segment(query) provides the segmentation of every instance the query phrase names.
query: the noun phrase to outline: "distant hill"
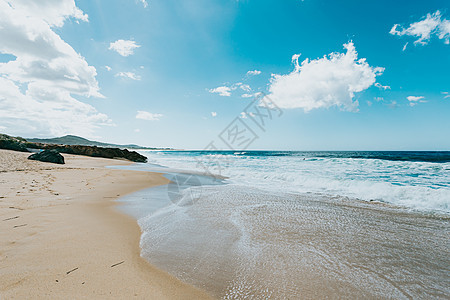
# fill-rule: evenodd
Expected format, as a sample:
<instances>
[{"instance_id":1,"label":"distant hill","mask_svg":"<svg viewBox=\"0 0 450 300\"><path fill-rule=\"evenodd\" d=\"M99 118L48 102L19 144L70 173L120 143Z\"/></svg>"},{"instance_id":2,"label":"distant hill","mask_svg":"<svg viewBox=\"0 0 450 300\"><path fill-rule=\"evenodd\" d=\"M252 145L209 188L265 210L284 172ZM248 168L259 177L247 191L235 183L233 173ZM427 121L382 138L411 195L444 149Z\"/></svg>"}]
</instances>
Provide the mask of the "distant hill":
<instances>
[{"instance_id":1,"label":"distant hill","mask_svg":"<svg viewBox=\"0 0 450 300\"><path fill-rule=\"evenodd\" d=\"M51 144L66 145L75 145L92 146L105 147L135 149L158 149L154 148L145 147L133 144L124 145L120 145L93 141L77 136L71 135L65 135L67 136L52 138L45 139L33 138L27 138L26 140L30 142L39 143Z\"/></svg>"}]
</instances>

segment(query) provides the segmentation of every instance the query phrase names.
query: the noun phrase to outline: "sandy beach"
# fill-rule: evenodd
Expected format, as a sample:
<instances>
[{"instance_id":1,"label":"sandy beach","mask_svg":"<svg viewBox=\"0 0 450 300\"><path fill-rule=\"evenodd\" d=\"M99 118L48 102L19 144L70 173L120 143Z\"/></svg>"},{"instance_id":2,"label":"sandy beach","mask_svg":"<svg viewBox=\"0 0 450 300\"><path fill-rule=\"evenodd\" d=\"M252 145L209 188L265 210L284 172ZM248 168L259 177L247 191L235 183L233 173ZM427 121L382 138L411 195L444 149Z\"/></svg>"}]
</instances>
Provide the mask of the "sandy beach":
<instances>
[{"instance_id":1,"label":"sandy beach","mask_svg":"<svg viewBox=\"0 0 450 300\"><path fill-rule=\"evenodd\" d=\"M135 220L116 211L114 200L121 196L149 187L167 183L167 179L156 173L116 170L105 168L105 166L130 164L125 161L69 155L64 155L66 162L65 166L26 160L28 154L0 149L0 299L59 299L66 298L165 299L208 299L207 295L201 291L183 283L170 275L152 266L140 257L139 241L140 237L140 230Z\"/></svg>"}]
</instances>

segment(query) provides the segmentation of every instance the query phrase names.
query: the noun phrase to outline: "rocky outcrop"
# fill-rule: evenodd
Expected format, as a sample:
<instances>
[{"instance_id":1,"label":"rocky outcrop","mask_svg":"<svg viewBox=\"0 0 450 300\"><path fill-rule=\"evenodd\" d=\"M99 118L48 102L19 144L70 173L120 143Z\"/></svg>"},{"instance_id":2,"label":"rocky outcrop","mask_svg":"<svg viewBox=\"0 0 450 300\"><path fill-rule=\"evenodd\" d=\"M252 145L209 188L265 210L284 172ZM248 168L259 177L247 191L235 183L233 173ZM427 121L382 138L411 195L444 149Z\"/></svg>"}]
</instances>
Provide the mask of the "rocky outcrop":
<instances>
[{"instance_id":1,"label":"rocky outcrop","mask_svg":"<svg viewBox=\"0 0 450 300\"><path fill-rule=\"evenodd\" d=\"M25 144L26 140L20 137L12 137L4 134L0 134L0 149L5 149L18 151L25 152L29 152Z\"/></svg>"},{"instance_id":2,"label":"rocky outcrop","mask_svg":"<svg viewBox=\"0 0 450 300\"><path fill-rule=\"evenodd\" d=\"M0 134L0 149L6 149L25 152L29 152L27 148L35 149L52 150L62 153L72 154L89 156L116 159L126 159L135 162L147 162L147 157L144 156L134 151L129 151L125 149L92 146L74 145L60 145L41 143L33 143L19 137L12 137L4 134Z\"/></svg>"},{"instance_id":3,"label":"rocky outcrop","mask_svg":"<svg viewBox=\"0 0 450 300\"><path fill-rule=\"evenodd\" d=\"M58 151L54 150L45 150L40 152L32 154L27 158L31 160L36 160L38 161L54 163L59 164L65 164L64 159L64 158Z\"/></svg>"},{"instance_id":4,"label":"rocky outcrop","mask_svg":"<svg viewBox=\"0 0 450 300\"><path fill-rule=\"evenodd\" d=\"M96 157L108 158L115 159L126 159L135 162L146 162L148 158L134 151L128 151L127 149L111 148L106 148L94 146L70 145L58 145L35 143L31 143L34 145L29 145L28 144L29 148L48 149L55 150L61 153L81 155Z\"/></svg>"}]
</instances>

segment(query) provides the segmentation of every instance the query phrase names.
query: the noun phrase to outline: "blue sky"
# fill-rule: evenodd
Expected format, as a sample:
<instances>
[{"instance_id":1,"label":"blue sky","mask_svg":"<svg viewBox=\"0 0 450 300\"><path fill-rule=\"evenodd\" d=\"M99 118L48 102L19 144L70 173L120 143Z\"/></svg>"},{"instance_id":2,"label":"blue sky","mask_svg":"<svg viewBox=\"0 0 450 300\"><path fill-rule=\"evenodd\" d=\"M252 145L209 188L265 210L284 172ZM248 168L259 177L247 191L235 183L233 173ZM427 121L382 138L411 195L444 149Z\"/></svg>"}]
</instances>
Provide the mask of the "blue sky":
<instances>
[{"instance_id":1,"label":"blue sky","mask_svg":"<svg viewBox=\"0 0 450 300\"><path fill-rule=\"evenodd\" d=\"M243 122L250 122L251 116L240 115L256 93L264 92L284 113L267 124L262 131L255 130L259 138L249 147L255 149L313 150L450 150L450 85L450 10L448 1L352 1L286 0L282 1L248 0L190 0L182 1L160 0L147 1L129 0L106 1L96 0L46 0L36 4L29 0L1 1L0 34L0 132L28 137L44 137L74 134L109 142L194 149L202 149L212 141L217 141L217 147L227 149L217 136L238 116ZM298 64L291 58L299 53Z\"/></svg>"}]
</instances>

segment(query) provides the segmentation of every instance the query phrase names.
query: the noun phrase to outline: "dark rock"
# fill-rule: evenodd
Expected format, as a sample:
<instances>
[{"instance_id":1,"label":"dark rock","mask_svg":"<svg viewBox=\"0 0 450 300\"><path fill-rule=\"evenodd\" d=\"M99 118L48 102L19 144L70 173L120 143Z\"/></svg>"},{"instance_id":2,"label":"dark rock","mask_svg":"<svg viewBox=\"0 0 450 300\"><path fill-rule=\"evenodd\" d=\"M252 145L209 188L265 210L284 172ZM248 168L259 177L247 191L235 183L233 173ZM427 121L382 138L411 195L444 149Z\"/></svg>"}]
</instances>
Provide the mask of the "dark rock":
<instances>
[{"instance_id":1,"label":"dark rock","mask_svg":"<svg viewBox=\"0 0 450 300\"><path fill-rule=\"evenodd\" d=\"M24 152L29 152L27 149L25 143L24 145L25 140L23 138L17 137L12 137L4 134L0 134L0 149L5 149Z\"/></svg>"},{"instance_id":2,"label":"dark rock","mask_svg":"<svg viewBox=\"0 0 450 300\"><path fill-rule=\"evenodd\" d=\"M43 144L35 143L38 148L43 149L51 149L56 150L61 153L90 156L93 157L98 157L114 159L126 159L135 162L146 162L148 158L134 151L128 151L127 149L111 148L106 148L94 146L70 145L61 145Z\"/></svg>"},{"instance_id":3,"label":"dark rock","mask_svg":"<svg viewBox=\"0 0 450 300\"><path fill-rule=\"evenodd\" d=\"M64 158L58 151L54 150L44 150L44 151L36 153L33 154L28 157L28 159L33 160L38 160L38 161L54 163L59 164L65 164L64 159Z\"/></svg>"}]
</instances>

